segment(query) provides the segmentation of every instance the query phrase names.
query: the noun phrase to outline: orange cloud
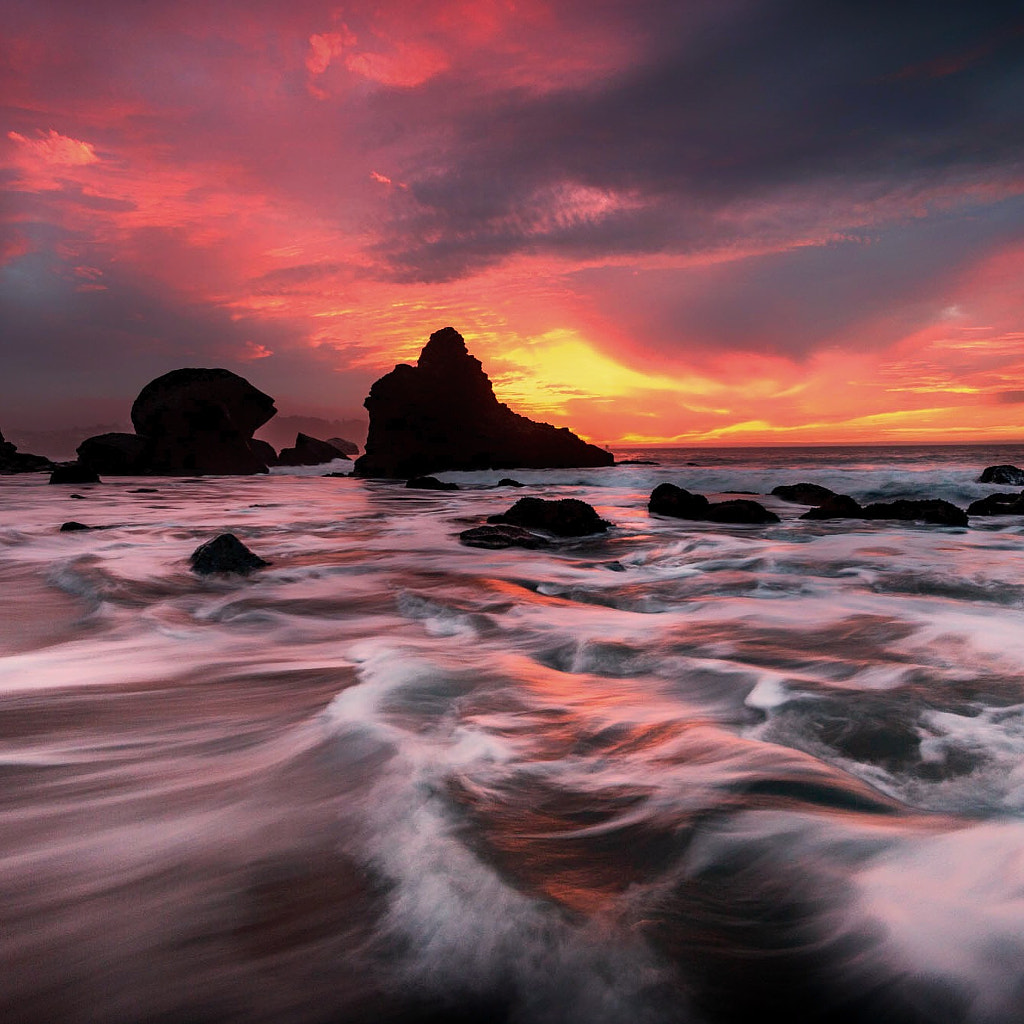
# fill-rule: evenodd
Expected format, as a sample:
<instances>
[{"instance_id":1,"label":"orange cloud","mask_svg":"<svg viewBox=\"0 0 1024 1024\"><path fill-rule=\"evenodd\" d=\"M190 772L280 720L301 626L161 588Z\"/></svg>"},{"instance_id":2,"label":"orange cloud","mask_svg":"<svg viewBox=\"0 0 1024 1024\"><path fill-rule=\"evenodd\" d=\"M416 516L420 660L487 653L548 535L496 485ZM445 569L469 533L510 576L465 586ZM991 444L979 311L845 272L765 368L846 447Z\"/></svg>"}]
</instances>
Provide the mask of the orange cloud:
<instances>
[{"instance_id":1,"label":"orange cloud","mask_svg":"<svg viewBox=\"0 0 1024 1024\"><path fill-rule=\"evenodd\" d=\"M63 135L50 128L47 132L39 131L36 138L29 138L15 131L8 132L8 138L15 142L21 148L23 156L32 162L63 166L82 166L96 163L100 160L92 144Z\"/></svg>"}]
</instances>

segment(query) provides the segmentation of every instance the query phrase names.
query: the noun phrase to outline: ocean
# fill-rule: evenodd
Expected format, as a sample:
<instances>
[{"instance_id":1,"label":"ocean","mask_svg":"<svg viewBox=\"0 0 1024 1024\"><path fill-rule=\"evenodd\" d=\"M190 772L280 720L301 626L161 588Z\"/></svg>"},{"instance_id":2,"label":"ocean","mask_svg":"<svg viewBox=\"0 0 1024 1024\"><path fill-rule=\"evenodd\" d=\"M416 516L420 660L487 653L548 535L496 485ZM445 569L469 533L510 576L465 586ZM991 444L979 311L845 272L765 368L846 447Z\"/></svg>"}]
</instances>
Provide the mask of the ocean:
<instances>
[{"instance_id":1,"label":"ocean","mask_svg":"<svg viewBox=\"0 0 1024 1024\"><path fill-rule=\"evenodd\" d=\"M1005 488L975 482L987 464L1024 464L1024 445L618 450L635 464L596 469L440 474L459 491L406 490L402 483L322 476L351 463L240 478L111 478L97 486L51 486L38 474L0 479L0 1014L6 1024L505 1022L512 1024L746 1024L774 1013L799 1024L1013 1024L1024 1017L1024 517L973 517L969 529L886 521L801 521L805 508L770 496L773 486L811 481L865 501L937 496L959 505ZM561 541L543 550L483 550L460 545L457 534L527 495L582 498L614 525L607 535ZM663 480L712 497L754 496L782 518L771 526L722 525L651 517L646 499ZM247 577L196 577L187 556L220 532L232 532L272 565ZM71 519L97 529L58 532Z\"/></svg>"}]
</instances>

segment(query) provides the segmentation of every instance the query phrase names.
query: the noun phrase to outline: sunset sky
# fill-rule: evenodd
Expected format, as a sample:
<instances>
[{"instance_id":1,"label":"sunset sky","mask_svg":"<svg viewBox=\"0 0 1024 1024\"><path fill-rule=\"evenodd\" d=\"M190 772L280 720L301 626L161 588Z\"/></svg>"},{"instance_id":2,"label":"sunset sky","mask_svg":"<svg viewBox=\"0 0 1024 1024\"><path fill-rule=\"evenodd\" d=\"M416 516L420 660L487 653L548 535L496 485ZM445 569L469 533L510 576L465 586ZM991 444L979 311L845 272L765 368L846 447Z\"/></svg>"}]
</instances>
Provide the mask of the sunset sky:
<instances>
[{"instance_id":1,"label":"sunset sky","mask_svg":"<svg viewBox=\"0 0 1024 1024\"><path fill-rule=\"evenodd\" d=\"M878 0L388 0L357 2L234 0L0 0L0 430L121 421L144 383L177 366L227 366L275 397L282 414L355 415L374 378L415 355L434 329L456 326L510 406L607 444L1024 440L1024 13L1018 3Z\"/></svg>"}]
</instances>

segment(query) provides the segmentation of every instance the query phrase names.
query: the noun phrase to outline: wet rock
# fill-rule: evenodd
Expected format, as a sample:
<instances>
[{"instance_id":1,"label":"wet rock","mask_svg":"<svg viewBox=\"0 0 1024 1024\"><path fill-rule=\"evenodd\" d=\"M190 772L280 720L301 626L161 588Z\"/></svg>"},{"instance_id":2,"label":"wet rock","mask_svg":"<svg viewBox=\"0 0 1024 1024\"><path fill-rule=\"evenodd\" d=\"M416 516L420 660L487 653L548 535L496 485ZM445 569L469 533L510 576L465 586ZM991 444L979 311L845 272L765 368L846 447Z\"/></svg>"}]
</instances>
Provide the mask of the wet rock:
<instances>
[{"instance_id":1,"label":"wet rock","mask_svg":"<svg viewBox=\"0 0 1024 1024\"><path fill-rule=\"evenodd\" d=\"M862 509L858 502L849 495L835 495L826 500L816 507L812 508L799 517L804 520L825 520L843 518L862 518Z\"/></svg>"},{"instance_id":2,"label":"wet rock","mask_svg":"<svg viewBox=\"0 0 1024 1024\"><path fill-rule=\"evenodd\" d=\"M159 492L157 488L147 487L141 487L128 490L128 493L145 494L155 494Z\"/></svg>"},{"instance_id":3,"label":"wet rock","mask_svg":"<svg viewBox=\"0 0 1024 1024\"><path fill-rule=\"evenodd\" d=\"M963 510L942 499L901 499L893 502L870 504L862 509L862 518L869 520L879 520L890 519L908 521L919 521L936 525L953 526L968 526L968 516Z\"/></svg>"},{"instance_id":4,"label":"wet rock","mask_svg":"<svg viewBox=\"0 0 1024 1024\"><path fill-rule=\"evenodd\" d=\"M415 366L402 364L374 383L364 403L371 417L364 455L357 460L354 473L361 477L411 477L450 470L612 466L613 454L586 442L567 429L529 420L498 401L479 361L469 353L461 335L450 326L431 335Z\"/></svg>"},{"instance_id":5,"label":"wet rock","mask_svg":"<svg viewBox=\"0 0 1024 1024\"><path fill-rule=\"evenodd\" d=\"M420 476L409 479L406 483L406 488L419 489L451 491L460 489L456 483L448 481L442 481L432 476Z\"/></svg>"},{"instance_id":6,"label":"wet rock","mask_svg":"<svg viewBox=\"0 0 1024 1024\"><path fill-rule=\"evenodd\" d=\"M94 470L77 462L55 464L49 480L49 484L86 484L101 483L100 478Z\"/></svg>"},{"instance_id":7,"label":"wet rock","mask_svg":"<svg viewBox=\"0 0 1024 1024\"><path fill-rule=\"evenodd\" d=\"M781 518L754 500L736 499L723 502L710 504L707 510L706 517L709 521L732 524L762 524L779 523Z\"/></svg>"},{"instance_id":8,"label":"wet rock","mask_svg":"<svg viewBox=\"0 0 1024 1024\"><path fill-rule=\"evenodd\" d=\"M252 452L263 462L269 467L273 466L278 464L278 454L272 445L268 442L260 439L252 438L249 443Z\"/></svg>"},{"instance_id":9,"label":"wet rock","mask_svg":"<svg viewBox=\"0 0 1024 1024\"><path fill-rule=\"evenodd\" d=\"M277 413L273 400L237 374L219 368L182 368L163 375L145 386L133 405L131 415L136 432L147 440L142 460L147 474L182 476L217 474L230 475L264 473L268 467L252 446L253 433Z\"/></svg>"},{"instance_id":10,"label":"wet rock","mask_svg":"<svg viewBox=\"0 0 1024 1024\"><path fill-rule=\"evenodd\" d=\"M1024 469L1009 465L998 465L985 468L977 482L986 483L1004 484L1014 486L1024 486Z\"/></svg>"},{"instance_id":11,"label":"wet rock","mask_svg":"<svg viewBox=\"0 0 1024 1024\"><path fill-rule=\"evenodd\" d=\"M814 506L819 506L831 498L837 496L835 492L828 488L812 483L803 482L792 485L780 485L772 489L771 494L789 502Z\"/></svg>"},{"instance_id":12,"label":"wet rock","mask_svg":"<svg viewBox=\"0 0 1024 1024\"><path fill-rule=\"evenodd\" d=\"M994 493L971 503L967 510L968 516L1024 515L1024 492L1018 493Z\"/></svg>"},{"instance_id":13,"label":"wet rock","mask_svg":"<svg viewBox=\"0 0 1024 1024\"><path fill-rule=\"evenodd\" d=\"M92 527L77 521L70 521L63 523L59 529L59 532L72 532L87 531L93 529Z\"/></svg>"},{"instance_id":14,"label":"wet rock","mask_svg":"<svg viewBox=\"0 0 1024 1024\"><path fill-rule=\"evenodd\" d=\"M518 488L524 487L524 484L517 480L506 477L498 480L497 486L508 486Z\"/></svg>"},{"instance_id":15,"label":"wet rock","mask_svg":"<svg viewBox=\"0 0 1024 1024\"><path fill-rule=\"evenodd\" d=\"M468 546L490 549L499 549L513 547L519 547L531 549L540 548L549 546L549 541L521 527L510 525L491 525L472 528L461 532L459 538L461 543Z\"/></svg>"},{"instance_id":16,"label":"wet rock","mask_svg":"<svg viewBox=\"0 0 1024 1024\"><path fill-rule=\"evenodd\" d=\"M317 439L306 434L299 432L296 437L295 445L281 450L277 458L277 464L284 466L303 466L323 464L341 458L347 458L346 454L329 442Z\"/></svg>"},{"instance_id":17,"label":"wet rock","mask_svg":"<svg viewBox=\"0 0 1024 1024\"><path fill-rule=\"evenodd\" d=\"M329 437L326 442L333 446L345 456L355 458L359 453L359 446L355 443L344 438L338 437Z\"/></svg>"},{"instance_id":18,"label":"wet rock","mask_svg":"<svg viewBox=\"0 0 1024 1024\"><path fill-rule=\"evenodd\" d=\"M143 475L146 471L144 457L146 439L136 434L112 432L87 438L77 448L78 462L97 473L114 476L123 475Z\"/></svg>"},{"instance_id":19,"label":"wet rock","mask_svg":"<svg viewBox=\"0 0 1024 1024\"><path fill-rule=\"evenodd\" d=\"M692 493L671 483L658 484L652 492L648 504L649 513L691 520L703 520L707 518L707 512L710 504L704 495Z\"/></svg>"},{"instance_id":20,"label":"wet rock","mask_svg":"<svg viewBox=\"0 0 1024 1024\"><path fill-rule=\"evenodd\" d=\"M199 546L190 557L191 569L200 574L224 573L247 574L255 569L267 566L269 562L256 555L231 533L225 533Z\"/></svg>"},{"instance_id":21,"label":"wet rock","mask_svg":"<svg viewBox=\"0 0 1024 1024\"><path fill-rule=\"evenodd\" d=\"M53 463L47 458L26 453L18 453L16 445L5 440L0 432L0 474L7 475L29 472L37 472L52 469Z\"/></svg>"},{"instance_id":22,"label":"wet rock","mask_svg":"<svg viewBox=\"0 0 1024 1024\"><path fill-rule=\"evenodd\" d=\"M628 459L624 460L616 460L615 465L618 466L642 465L649 466L660 466L659 462L653 460L635 459Z\"/></svg>"},{"instance_id":23,"label":"wet rock","mask_svg":"<svg viewBox=\"0 0 1024 1024\"><path fill-rule=\"evenodd\" d=\"M586 535L606 531L611 524L599 517L593 507L578 499L547 500L535 497L527 497L518 500L507 512L488 517L488 524L508 524L529 529L538 529L563 537Z\"/></svg>"}]
</instances>

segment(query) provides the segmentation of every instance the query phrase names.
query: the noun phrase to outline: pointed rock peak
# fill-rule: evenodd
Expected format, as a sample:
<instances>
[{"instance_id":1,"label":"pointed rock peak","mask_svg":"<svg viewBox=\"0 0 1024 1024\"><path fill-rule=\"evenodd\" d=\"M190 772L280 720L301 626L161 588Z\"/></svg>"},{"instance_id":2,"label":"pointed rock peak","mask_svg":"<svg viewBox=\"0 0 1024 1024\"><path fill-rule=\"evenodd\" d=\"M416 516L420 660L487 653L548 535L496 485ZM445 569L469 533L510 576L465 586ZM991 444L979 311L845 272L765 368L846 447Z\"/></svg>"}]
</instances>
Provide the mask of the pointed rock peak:
<instances>
[{"instance_id":1,"label":"pointed rock peak","mask_svg":"<svg viewBox=\"0 0 1024 1024\"><path fill-rule=\"evenodd\" d=\"M480 362L469 353L462 335L452 327L447 327L431 334L428 343L423 347L416 366L423 369L448 371L464 367L469 361L479 368Z\"/></svg>"}]
</instances>

